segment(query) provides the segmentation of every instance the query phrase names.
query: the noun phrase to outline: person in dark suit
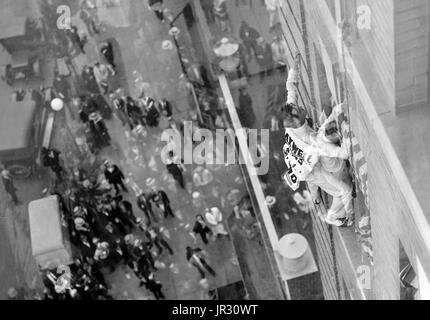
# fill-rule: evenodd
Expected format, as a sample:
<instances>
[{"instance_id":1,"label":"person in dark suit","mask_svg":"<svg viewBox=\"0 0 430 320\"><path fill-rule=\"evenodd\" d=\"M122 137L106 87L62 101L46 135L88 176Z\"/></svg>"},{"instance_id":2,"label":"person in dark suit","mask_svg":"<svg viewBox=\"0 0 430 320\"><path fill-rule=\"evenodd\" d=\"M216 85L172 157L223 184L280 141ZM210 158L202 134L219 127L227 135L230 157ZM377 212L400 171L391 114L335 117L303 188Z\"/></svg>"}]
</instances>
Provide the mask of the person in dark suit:
<instances>
[{"instance_id":1,"label":"person in dark suit","mask_svg":"<svg viewBox=\"0 0 430 320\"><path fill-rule=\"evenodd\" d=\"M153 227L149 227L143 224L141 224L141 228L144 232L146 237L148 238L150 242L149 245L151 249L155 244L159 252L159 255L161 255L163 251L163 247L168 250L171 255L175 254L174 253L173 250L168 243L164 238L159 228Z\"/></svg>"},{"instance_id":2,"label":"person in dark suit","mask_svg":"<svg viewBox=\"0 0 430 320\"><path fill-rule=\"evenodd\" d=\"M167 159L166 160L166 168L167 170L179 184L183 190L184 188L185 190L185 185L184 181L183 172L184 168L182 164L175 163L175 159L173 151L170 151Z\"/></svg>"},{"instance_id":3,"label":"person in dark suit","mask_svg":"<svg viewBox=\"0 0 430 320\"><path fill-rule=\"evenodd\" d=\"M212 233L212 232L205 222L203 216L199 214L199 215L196 216L196 220L193 228L193 232L200 235L202 239L202 240L206 245L208 242L207 235L213 234Z\"/></svg>"},{"instance_id":4,"label":"person in dark suit","mask_svg":"<svg viewBox=\"0 0 430 320\"><path fill-rule=\"evenodd\" d=\"M248 56L248 61L252 60L252 55L253 51L255 54L255 49L257 46L257 40L260 36L260 33L255 29L249 26L247 22L242 20L239 31L239 36L242 41L246 51L246 55Z\"/></svg>"},{"instance_id":5,"label":"person in dark suit","mask_svg":"<svg viewBox=\"0 0 430 320\"><path fill-rule=\"evenodd\" d=\"M145 284L146 288L153 293L153 294L157 301L158 300L162 299L166 299L164 295L161 290L162 286L162 284L158 281L154 279L154 276L152 272L148 277L148 278Z\"/></svg>"},{"instance_id":6,"label":"person in dark suit","mask_svg":"<svg viewBox=\"0 0 430 320\"><path fill-rule=\"evenodd\" d=\"M125 179L124 175L120 169L116 165L112 164L107 161L105 161L104 166L105 164L105 169L104 174L107 180L116 190L117 194L121 193L120 192L119 187L120 185L123 190L123 191L128 192L128 190L125 185L123 180Z\"/></svg>"},{"instance_id":7,"label":"person in dark suit","mask_svg":"<svg viewBox=\"0 0 430 320\"><path fill-rule=\"evenodd\" d=\"M157 190L159 191L154 190L150 198L153 203L164 212L165 219L166 218L170 215L171 217L175 217L172 210L170 206L170 201L166 193L162 190Z\"/></svg>"},{"instance_id":8,"label":"person in dark suit","mask_svg":"<svg viewBox=\"0 0 430 320\"><path fill-rule=\"evenodd\" d=\"M137 205L143 212L144 213L148 223L149 226L152 222L151 220L153 220L156 222L157 222L157 218L154 213L152 209L151 203L148 199L146 194L142 192L137 198Z\"/></svg>"},{"instance_id":9,"label":"person in dark suit","mask_svg":"<svg viewBox=\"0 0 430 320\"><path fill-rule=\"evenodd\" d=\"M216 276L216 272L212 269L206 261L203 254L203 250L199 248L192 248L188 246L186 248L186 258L188 262L198 270L200 274L202 279L206 278L205 271L208 271L212 276Z\"/></svg>"},{"instance_id":10,"label":"person in dark suit","mask_svg":"<svg viewBox=\"0 0 430 320\"><path fill-rule=\"evenodd\" d=\"M126 200L122 200L122 196L118 199L119 203L119 211L121 215L120 219L121 219L124 224L130 229L128 230L133 230L137 222L137 219L135 215L134 216L133 208L132 204L128 201Z\"/></svg>"},{"instance_id":11,"label":"person in dark suit","mask_svg":"<svg viewBox=\"0 0 430 320\"><path fill-rule=\"evenodd\" d=\"M60 164L60 159L59 157L60 153L58 150L54 149L48 149L44 147L42 148L43 160L43 165L47 167L50 167L52 171L56 174L57 178L60 180L62 179L62 175L63 169Z\"/></svg>"}]
</instances>

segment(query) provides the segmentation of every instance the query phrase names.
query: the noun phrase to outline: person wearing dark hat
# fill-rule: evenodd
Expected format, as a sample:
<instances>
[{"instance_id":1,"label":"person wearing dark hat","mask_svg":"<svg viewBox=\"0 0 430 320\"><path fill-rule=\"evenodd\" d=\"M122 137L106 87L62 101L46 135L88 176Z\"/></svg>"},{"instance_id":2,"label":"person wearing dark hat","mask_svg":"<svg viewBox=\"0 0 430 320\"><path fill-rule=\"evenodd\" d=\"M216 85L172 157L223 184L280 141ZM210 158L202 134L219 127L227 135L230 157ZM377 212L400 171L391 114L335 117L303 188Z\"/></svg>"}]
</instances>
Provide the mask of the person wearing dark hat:
<instances>
[{"instance_id":1,"label":"person wearing dark hat","mask_svg":"<svg viewBox=\"0 0 430 320\"><path fill-rule=\"evenodd\" d=\"M151 203L152 202L148 201L148 196L144 193L143 192L137 196L137 205L143 212L144 213L147 220L148 225L149 225L153 222L150 220L154 220L156 223L158 220L154 213L152 209Z\"/></svg>"},{"instance_id":2,"label":"person wearing dark hat","mask_svg":"<svg viewBox=\"0 0 430 320\"><path fill-rule=\"evenodd\" d=\"M162 190L157 190L159 191L154 190L150 198L153 203L164 212L164 217L166 218L170 215L171 217L175 217L172 210L170 206L170 201L166 193Z\"/></svg>"},{"instance_id":3,"label":"person wearing dark hat","mask_svg":"<svg viewBox=\"0 0 430 320\"><path fill-rule=\"evenodd\" d=\"M16 192L17 190L15 186L12 178L9 171L7 170L3 170L2 172L1 170L1 175L4 186L7 193L11 196L14 203L17 204L19 203L18 196L17 198Z\"/></svg>"},{"instance_id":4,"label":"person wearing dark hat","mask_svg":"<svg viewBox=\"0 0 430 320\"><path fill-rule=\"evenodd\" d=\"M85 37L83 40L80 36L78 32L78 28L76 26L72 26L71 28L67 30L68 35L76 51L79 53L85 54L84 46L85 46L86 41Z\"/></svg>"},{"instance_id":5,"label":"person wearing dark hat","mask_svg":"<svg viewBox=\"0 0 430 320\"><path fill-rule=\"evenodd\" d=\"M120 185L123 190L123 191L128 192L128 190L125 185L124 182L125 177L124 175L117 165L112 164L107 161L105 161L105 168L104 173L105 177L110 184L115 188L117 194L121 193L120 192L119 187Z\"/></svg>"},{"instance_id":6,"label":"person wearing dark hat","mask_svg":"<svg viewBox=\"0 0 430 320\"><path fill-rule=\"evenodd\" d=\"M108 64L108 67L113 75L117 74L116 73L115 69L116 67L114 60L114 53L112 44L108 41L106 41L106 42L102 44L100 51L103 56Z\"/></svg>"},{"instance_id":7,"label":"person wearing dark hat","mask_svg":"<svg viewBox=\"0 0 430 320\"><path fill-rule=\"evenodd\" d=\"M211 235L212 234L212 230L208 227L202 215L200 215L200 214L196 216L196 220L193 228L193 232L200 235L203 242L203 243L208 244L208 242L207 235Z\"/></svg>"}]
</instances>

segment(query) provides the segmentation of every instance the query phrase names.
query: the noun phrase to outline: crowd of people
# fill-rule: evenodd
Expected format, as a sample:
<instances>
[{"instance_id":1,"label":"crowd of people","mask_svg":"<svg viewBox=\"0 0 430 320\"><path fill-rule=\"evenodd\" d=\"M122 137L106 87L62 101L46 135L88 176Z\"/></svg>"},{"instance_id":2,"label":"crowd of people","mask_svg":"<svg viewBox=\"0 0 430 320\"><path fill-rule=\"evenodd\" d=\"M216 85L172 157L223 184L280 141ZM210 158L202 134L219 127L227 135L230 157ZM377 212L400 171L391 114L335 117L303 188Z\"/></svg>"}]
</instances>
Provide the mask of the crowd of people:
<instances>
[{"instance_id":1,"label":"crowd of people","mask_svg":"<svg viewBox=\"0 0 430 320\"><path fill-rule=\"evenodd\" d=\"M57 61L52 87L39 90L40 99L46 106L54 98L61 98L72 120L78 120L85 134L85 144L95 160L91 164L83 163L71 167L65 164L65 153L52 147L42 149L42 164L51 170L54 183L51 194L58 197L63 217L63 225L67 227L72 246L74 262L65 269L59 270L55 267L40 270L45 288L42 299L53 300L84 299L113 299L108 281L104 278L107 274L125 266L127 278L131 279L130 272L140 280L139 287L145 287L157 299L166 299L156 271L164 264L158 260L165 253L174 258L177 254L169 240L169 234L165 224L165 220L176 219L169 195L170 191L152 186L143 191L128 173L124 173L122 168L101 154L113 142L107 121L117 118L122 125L128 143L124 148L131 153L127 156L143 167L149 168L148 148L154 138L148 131L159 127L161 121L167 122L170 127L184 134L183 122L173 121L173 107L171 102L165 99L156 100L142 91L136 98L127 94L120 88L114 87L111 80L120 72L115 59L115 47L110 41L99 44L100 61L84 66L79 73L72 59L84 53L89 40L73 24L69 30L58 30L52 25L53 48ZM216 207L207 207L196 217L192 232L194 243L199 234L204 244L208 244L210 239L228 235L221 211ZM216 277L216 273L207 261L207 251L190 245L183 248L183 256L205 282L207 273ZM186 190L186 181L184 177L185 166L178 162L172 149L165 160L166 170L181 188ZM83 0L79 15L86 25L89 37L101 34L101 27L90 13L91 7ZM209 183L214 179L208 169L199 167L191 175L196 188L209 191ZM14 202L18 203L15 186L8 170L2 170L2 181ZM162 1L150 1L150 6L160 20L164 21ZM53 11L49 1L41 1L47 10L45 20L52 22ZM208 108L215 116L213 103L204 98ZM191 118L196 126L202 126L195 116ZM132 190L136 195L134 205L132 197ZM135 213L137 207L141 214Z\"/></svg>"}]
</instances>

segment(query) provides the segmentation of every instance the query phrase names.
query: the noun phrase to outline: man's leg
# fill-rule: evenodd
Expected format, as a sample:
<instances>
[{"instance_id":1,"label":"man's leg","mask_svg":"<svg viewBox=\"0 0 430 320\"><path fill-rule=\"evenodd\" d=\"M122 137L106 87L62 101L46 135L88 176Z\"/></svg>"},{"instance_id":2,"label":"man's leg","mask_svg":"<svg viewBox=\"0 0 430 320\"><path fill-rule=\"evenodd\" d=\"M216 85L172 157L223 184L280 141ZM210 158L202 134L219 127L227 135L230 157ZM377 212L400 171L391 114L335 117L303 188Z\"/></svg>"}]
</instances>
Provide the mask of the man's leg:
<instances>
[{"instance_id":1,"label":"man's leg","mask_svg":"<svg viewBox=\"0 0 430 320\"><path fill-rule=\"evenodd\" d=\"M200 259L204 267L214 276L216 275L216 273L207 263L204 259Z\"/></svg>"},{"instance_id":2,"label":"man's leg","mask_svg":"<svg viewBox=\"0 0 430 320\"><path fill-rule=\"evenodd\" d=\"M172 248L170 246L167 241L161 238L160 240L159 238L159 242L168 250L171 255L173 255L173 253L174 253Z\"/></svg>"},{"instance_id":3,"label":"man's leg","mask_svg":"<svg viewBox=\"0 0 430 320\"><path fill-rule=\"evenodd\" d=\"M116 194L119 194L120 192L120 191L119 187L117 183L112 183L116 191Z\"/></svg>"},{"instance_id":4,"label":"man's leg","mask_svg":"<svg viewBox=\"0 0 430 320\"><path fill-rule=\"evenodd\" d=\"M122 179L120 180L120 184L124 192L128 192L128 190L124 183Z\"/></svg>"},{"instance_id":5,"label":"man's leg","mask_svg":"<svg viewBox=\"0 0 430 320\"><path fill-rule=\"evenodd\" d=\"M156 238L152 243L155 244L155 245L157 248L160 256L162 254L163 250L163 249L160 243L160 240Z\"/></svg>"},{"instance_id":6,"label":"man's leg","mask_svg":"<svg viewBox=\"0 0 430 320\"><path fill-rule=\"evenodd\" d=\"M166 204L168 205L165 205L165 217L167 218L168 215L173 216L171 217L175 218L175 215L174 215L172 210L170 206L170 204Z\"/></svg>"},{"instance_id":7,"label":"man's leg","mask_svg":"<svg viewBox=\"0 0 430 320\"><path fill-rule=\"evenodd\" d=\"M19 201L15 191L11 192L10 194L14 203L17 204L18 204Z\"/></svg>"},{"instance_id":8,"label":"man's leg","mask_svg":"<svg viewBox=\"0 0 430 320\"><path fill-rule=\"evenodd\" d=\"M208 244L207 235L207 233L205 232L201 232L200 234L203 242L206 244Z\"/></svg>"}]
</instances>

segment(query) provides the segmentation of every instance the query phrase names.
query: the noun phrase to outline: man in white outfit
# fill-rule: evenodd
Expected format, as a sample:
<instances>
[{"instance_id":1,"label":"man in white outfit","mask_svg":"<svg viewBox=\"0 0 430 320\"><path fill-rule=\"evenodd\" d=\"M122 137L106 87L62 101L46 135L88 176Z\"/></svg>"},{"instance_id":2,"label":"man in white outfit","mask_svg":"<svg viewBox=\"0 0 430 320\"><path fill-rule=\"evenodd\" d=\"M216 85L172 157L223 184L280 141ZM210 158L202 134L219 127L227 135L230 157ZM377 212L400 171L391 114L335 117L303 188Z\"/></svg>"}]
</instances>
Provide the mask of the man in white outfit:
<instances>
[{"instance_id":1,"label":"man in white outfit","mask_svg":"<svg viewBox=\"0 0 430 320\"><path fill-rule=\"evenodd\" d=\"M324 123L318 132L314 131L308 124L306 120L306 111L297 105L300 70L300 53L295 57L295 64L289 73L286 85L288 92L287 101L283 107L285 132L284 158L287 165L287 173L284 177L293 190L297 190L299 181L307 181L313 201L318 206L321 202L319 188L333 197L332 204L327 213L325 220L328 224L339 226L350 226L353 220L352 195L352 183L349 175L346 170L346 161L348 157L348 140L344 139L340 147L336 145L327 138L325 134L326 125L333 120L329 119Z\"/></svg>"},{"instance_id":2,"label":"man in white outfit","mask_svg":"<svg viewBox=\"0 0 430 320\"><path fill-rule=\"evenodd\" d=\"M222 235L228 236L228 233L223 223L222 224L223 217L221 211L216 207L214 207L209 210L210 209L206 209L205 216L206 220L210 226L215 236Z\"/></svg>"}]
</instances>

